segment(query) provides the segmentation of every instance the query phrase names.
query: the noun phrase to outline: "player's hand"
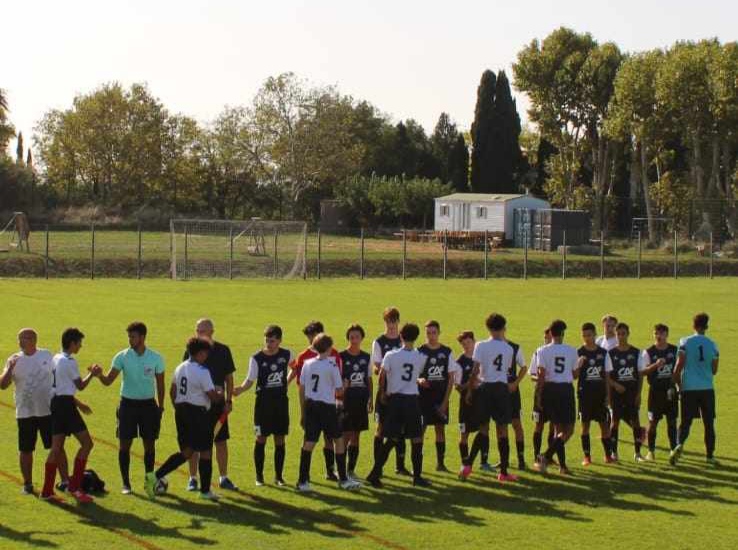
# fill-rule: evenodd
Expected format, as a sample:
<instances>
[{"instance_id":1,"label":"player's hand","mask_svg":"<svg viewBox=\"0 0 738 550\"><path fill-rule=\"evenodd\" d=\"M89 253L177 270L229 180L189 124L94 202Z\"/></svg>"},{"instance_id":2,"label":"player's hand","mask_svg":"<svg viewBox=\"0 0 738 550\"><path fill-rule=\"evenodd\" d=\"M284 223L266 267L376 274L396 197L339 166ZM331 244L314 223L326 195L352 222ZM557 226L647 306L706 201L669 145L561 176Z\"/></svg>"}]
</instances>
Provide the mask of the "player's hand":
<instances>
[{"instance_id":1,"label":"player's hand","mask_svg":"<svg viewBox=\"0 0 738 550\"><path fill-rule=\"evenodd\" d=\"M657 367L661 367L665 365L666 363L664 359L665 358L660 358L656 361Z\"/></svg>"},{"instance_id":2,"label":"player's hand","mask_svg":"<svg viewBox=\"0 0 738 550\"><path fill-rule=\"evenodd\" d=\"M444 415L446 415L448 410L448 402L443 402L439 407L439 412Z\"/></svg>"},{"instance_id":3,"label":"player's hand","mask_svg":"<svg viewBox=\"0 0 738 550\"><path fill-rule=\"evenodd\" d=\"M91 415L93 411L92 410L89 406L83 403L79 402L78 402L77 406L79 411L86 415Z\"/></svg>"},{"instance_id":4,"label":"player's hand","mask_svg":"<svg viewBox=\"0 0 738 550\"><path fill-rule=\"evenodd\" d=\"M237 397L246 391L245 390L242 386L236 386L233 390L232 395L234 396L232 397Z\"/></svg>"},{"instance_id":5,"label":"player's hand","mask_svg":"<svg viewBox=\"0 0 738 550\"><path fill-rule=\"evenodd\" d=\"M513 383L508 383L508 387L509 393L513 393L515 392L517 388L517 383L515 382L511 382Z\"/></svg>"},{"instance_id":6,"label":"player's hand","mask_svg":"<svg viewBox=\"0 0 738 550\"><path fill-rule=\"evenodd\" d=\"M618 383L615 387L615 390L618 392L616 393L622 394L626 391L624 386L619 384Z\"/></svg>"},{"instance_id":7,"label":"player's hand","mask_svg":"<svg viewBox=\"0 0 738 550\"><path fill-rule=\"evenodd\" d=\"M430 384L427 379L423 378L419 378L417 381L418 385L424 388L429 388L430 386Z\"/></svg>"},{"instance_id":8,"label":"player's hand","mask_svg":"<svg viewBox=\"0 0 738 550\"><path fill-rule=\"evenodd\" d=\"M380 394L380 402L385 405L387 404L387 396L386 392L384 392Z\"/></svg>"},{"instance_id":9,"label":"player's hand","mask_svg":"<svg viewBox=\"0 0 738 550\"><path fill-rule=\"evenodd\" d=\"M9 371L12 371L15 367L19 358L19 354L14 354L9 358L7 367Z\"/></svg>"}]
</instances>

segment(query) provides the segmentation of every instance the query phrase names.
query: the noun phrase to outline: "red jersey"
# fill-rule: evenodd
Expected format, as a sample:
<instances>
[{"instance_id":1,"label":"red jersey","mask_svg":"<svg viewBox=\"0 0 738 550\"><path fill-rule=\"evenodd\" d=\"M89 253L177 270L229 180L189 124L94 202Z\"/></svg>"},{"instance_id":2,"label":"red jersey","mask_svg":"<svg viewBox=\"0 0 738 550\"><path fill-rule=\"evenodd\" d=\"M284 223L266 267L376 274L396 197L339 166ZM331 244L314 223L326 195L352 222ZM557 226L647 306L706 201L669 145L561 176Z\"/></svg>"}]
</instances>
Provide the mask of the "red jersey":
<instances>
[{"instance_id":1,"label":"red jersey","mask_svg":"<svg viewBox=\"0 0 738 550\"><path fill-rule=\"evenodd\" d=\"M290 367L293 371L295 375L295 380L298 385L300 384L300 378L302 367L307 360L317 357L319 354L311 348L308 348L301 352ZM342 361L339 353L335 348L331 348L330 357L333 358L340 372L342 372Z\"/></svg>"}]
</instances>

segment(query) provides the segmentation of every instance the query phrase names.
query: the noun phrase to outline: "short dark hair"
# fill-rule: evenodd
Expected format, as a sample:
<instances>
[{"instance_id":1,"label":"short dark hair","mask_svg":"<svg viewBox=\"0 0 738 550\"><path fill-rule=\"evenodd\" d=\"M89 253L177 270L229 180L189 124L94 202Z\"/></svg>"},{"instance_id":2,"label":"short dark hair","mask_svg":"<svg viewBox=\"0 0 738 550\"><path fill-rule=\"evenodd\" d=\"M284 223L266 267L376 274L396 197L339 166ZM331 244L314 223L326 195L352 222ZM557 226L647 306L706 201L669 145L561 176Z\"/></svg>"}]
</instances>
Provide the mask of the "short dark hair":
<instances>
[{"instance_id":1,"label":"short dark hair","mask_svg":"<svg viewBox=\"0 0 738 550\"><path fill-rule=\"evenodd\" d=\"M268 325L264 331L264 336L268 338L275 338L281 340L283 336L283 332L281 327L277 325Z\"/></svg>"},{"instance_id":2,"label":"short dark hair","mask_svg":"<svg viewBox=\"0 0 738 550\"><path fill-rule=\"evenodd\" d=\"M190 358L193 359L199 353L206 350L209 351L213 348L210 342L202 338L196 337L191 337L187 342L187 352Z\"/></svg>"},{"instance_id":3,"label":"short dark hair","mask_svg":"<svg viewBox=\"0 0 738 550\"><path fill-rule=\"evenodd\" d=\"M311 320L304 328L302 333L306 336L317 335L324 331L324 327L321 322L316 320Z\"/></svg>"},{"instance_id":4,"label":"short dark hair","mask_svg":"<svg viewBox=\"0 0 738 550\"><path fill-rule=\"evenodd\" d=\"M629 333L630 333L630 330L629 325L623 322L619 322L616 326L616 331L620 330L624 330Z\"/></svg>"},{"instance_id":5,"label":"short dark hair","mask_svg":"<svg viewBox=\"0 0 738 550\"><path fill-rule=\"evenodd\" d=\"M398 309L394 306L390 306L385 309L383 313L383 320L386 322L399 322L400 318L400 313Z\"/></svg>"},{"instance_id":6,"label":"short dark hair","mask_svg":"<svg viewBox=\"0 0 738 550\"><path fill-rule=\"evenodd\" d=\"M582 332L587 331L591 331L596 333L596 328L594 324L590 322L587 322L583 324L581 328Z\"/></svg>"},{"instance_id":7,"label":"short dark hair","mask_svg":"<svg viewBox=\"0 0 738 550\"><path fill-rule=\"evenodd\" d=\"M654 331L657 332L662 332L669 333L669 327L663 323L659 323L654 326Z\"/></svg>"},{"instance_id":8,"label":"short dark hair","mask_svg":"<svg viewBox=\"0 0 738 550\"><path fill-rule=\"evenodd\" d=\"M434 320L430 320L425 323L424 328L429 328L433 327L437 329L440 333L440 324L438 321Z\"/></svg>"},{"instance_id":9,"label":"short dark hair","mask_svg":"<svg viewBox=\"0 0 738 550\"><path fill-rule=\"evenodd\" d=\"M417 339L420 333L419 327L413 323L406 323L401 327L400 332L401 339L405 342L415 342Z\"/></svg>"},{"instance_id":10,"label":"short dark hair","mask_svg":"<svg viewBox=\"0 0 738 550\"><path fill-rule=\"evenodd\" d=\"M84 334L80 330L76 328L67 328L62 334L61 341L62 349L67 350L73 343L80 342L84 338Z\"/></svg>"},{"instance_id":11,"label":"short dark hair","mask_svg":"<svg viewBox=\"0 0 738 550\"><path fill-rule=\"evenodd\" d=\"M147 329L146 325L142 322L138 321L134 321L128 325L126 331L129 333L135 333L141 336L145 337L147 334Z\"/></svg>"},{"instance_id":12,"label":"short dark hair","mask_svg":"<svg viewBox=\"0 0 738 550\"><path fill-rule=\"evenodd\" d=\"M554 337L562 337L567 328L566 324L563 320L557 319L552 322L550 326L551 334Z\"/></svg>"},{"instance_id":13,"label":"short dark hair","mask_svg":"<svg viewBox=\"0 0 738 550\"><path fill-rule=\"evenodd\" d=\"M314 337L311 343L312 346L315 351L321 354L326 352L331 349L333 345L333 341L331 337L325 333L321 332Z\"/></svg>"},{"instance_id":14,"label":"short dark hair","mask_svg":"<svg viewBox=\"0 0 738 550\"><path fill-rule=\"evenodd\" d=\"M503 330L506 326L506 320L504 316L498 313L491 313L487 318L485 322L486 326L489 331L498 331Z\"/></svg>"},{"instance_id":15,"label":"short dark hair","mask_svg":"<svg viewBox=\"0 0 738 550\"><path fill-rule=\"evenodd\" d=\"M365 336L365 331L361 325L354 323L349 326L346 331L346 340L348 340L351 332L357 332L361 334L362 340Z\"/></svg>"},{"instance_id":16,"label":"short dark hair","mask_svg":"<svg viewBox=\"0 0 738 550\"><path fill-rule=\"evenodd\" d=\"M709 314L702 312L694 316L693 321L693 325L695 329L707 330L709 321Z\"/></svg>"},{"instance_id":17,"label":"short dark hair","mask_svg":"<svg viewBox=\"0 0 738 550\"><path fill-rule=\"evenodd\" d=\"M606 314L602 317L601 322L604 323L610 321L616 322L617 324L618 320L615 315L611 314Z\"/></svg>"},{"instance_id":18,"label":"short dark hair","mask_svg":"<svg viewBox=\"0 0 738 550\"><path fill-rule=\"evenodd\" d=\"M473 331L467 330L465 330L458 334L456 339L460 344L464 340L469 338L474 339L474 335Z\"/></svg>"}]
</instances>

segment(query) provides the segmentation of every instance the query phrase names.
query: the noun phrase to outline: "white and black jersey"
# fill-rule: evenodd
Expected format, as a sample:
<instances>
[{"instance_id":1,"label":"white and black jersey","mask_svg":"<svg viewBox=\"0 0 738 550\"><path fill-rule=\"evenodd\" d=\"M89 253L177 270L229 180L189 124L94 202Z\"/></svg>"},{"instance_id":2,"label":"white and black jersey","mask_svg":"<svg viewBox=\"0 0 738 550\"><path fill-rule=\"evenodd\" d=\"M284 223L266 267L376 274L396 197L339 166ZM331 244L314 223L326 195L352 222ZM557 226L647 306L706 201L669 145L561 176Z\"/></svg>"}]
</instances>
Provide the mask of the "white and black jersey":
<instances>
[{"instance_id":1,"label":"white and black jersey","mask_svg":"<svg viewBox=\"0 0 738 550\"><path fill-rule=\"evenodd\" d=\"M80 375L78 363L71 355L62 352L57 354L53 357L53 368L52 373L53 377L52 390L54 396L74 396L77 391L75 380L80 379Z\"/></svg>"},{"instance_id":2,"label":"white and black jersey","mask_svg":"<svg viewBox=\"0 0 738 550\"><path fill-rule=\"evenodd\" d=\"M473 358L480 366L480 373L479 377L482 383L508 383L508 369L514 358L514 350L506 341L489 338L488 340L477 342L474 349Z\"/></svg>"},{"instance_id":3,"label":"white and black jersey","mask_svg":"<svg viewBox=\"0 0 738 550\"><path fill-rule=\"evenodd\" d=\"M592 389L599 391L606 386L607 376L613 369L609 353L604 348L597 346L591 350L583 346L578 349L578 355L583 363L579 372L578 383L578 388L580 393Z\"/></svg>"},{"instance_id":4,"label":"white and black jersey","mask_svg":"<svg viewBox=\"0 0 738 550\"><path fill-rule=\"evenodd\" d=\"M621 350L617 347L610 350L609 353L611 359L613 370L611 374L614 381L626 386L636 386L638 382L640 374L645 367L643 363L643 357L639 349L630 346L625 350Z\"/></svg>"},{"instance_id":5,"label":"white and black jersey","mask_svg":"<svg viewBox=\"0 0 738 550\"><path fill-rule=\"evenodd\" d=\"M400 337L392 338L385 335L381 335L373 342L372 349L371 359L374 364L381 364L384 357L389 351L399 349L403 346Z\"/></svg>"},{"instance_id":6,"label":"white and black jersey","mask_svg":"<svg viewBox=\"0 0 738 550\"><path fill-rule=\"evenodd\" d=\"M643 351L642 360L644 370L648 365L656 363L660 359L664 359L664 364L652 372L648 374L648 380L651 388L658 390L666 391L675 386L672 377L675 365L678 350L676 346L668 344L665 349L659 349L654 345Z\"/></svg>"},{"instance_id":7,"label":"white and black jersey","mask_svg":"<svg viewBox=\"0 0 738 550\"><path fill-rule=\"evenodd\" d=\"M341 374L334 360L330 358L321 359L318 357L306 361L303 366L300 377L300 385L304 388L306 400L321 402L335 405L336 397L335 399L336 391L342 389L343 385Z\"/></svg>"},{"instance_id":8,"label":"white and black jersey","mask_svg":"<svg viewBox=\"0 0 738 550\"><path fill-rule=\"evenodd\" d=\"M552 343L539 350L538 359L538 364L539 370L544 372L545 383L566 383L571 384L573 381L573 372L577 365L578 361L578 353L576 349L569 345Z\"/></svg>"},{"instance_id":9,"label":"white and black jersey","mask_svg":"<svg viewBox=\"0 0 738 550\"><path fill-rule=\"evenodd\" d=\"M211 405L210 398L207 393L215 390L214 385L209 371L205 366L193 361L189 360L180 364L174 371L173 382L176 388L175 405L186 404L204 408L209 410Z\"/></svg>"},{"instance_id":10,"label":"white and black jersey","mask_svg":"<svg viewBox=\"0 0 738 550\"><path fill-rule=\"evenodd\" d=\"M600 347L608 351L612 350L613 348L617 347L618 343L616 336L608 337L602 335L597 337L595 343Z\"/></svg>"},{"instance_id":11,"label":"white and black jersey","mask_svg":"<svg viewBox=\"0 0 738 550\"><path fill-rule=\"evenodd\" d=\"M512 347L513 351L513 357L511 362L508 368L508 382L512 383L516 381L518 376L518 367L522 368L525 367L525 362L522 350L519 344L512 342L508 341L508 344Z\"/></svg>"},{"instance_id":12,"label":"white and black jersey","mask_svg":"<svg viewBox=\"0 0 738 550\"><path fill-rule=\"evenodd\" d=\"M421 372L420 377L426 379L430 385L428 389L434 393L445 393L448 385L449 378L453 377L458 367L456 364L452 350L448 346L442 345L435 349L431 348L426 344L419 347L418 351L427 357L426 365Z\"/></svg>"},{"instance_id":13,"label":"white and black jersey","mask_svg":"<svg viewBox=\"0 0 738 550\"><path fill-rule=\"evenodd\" d=\"M416 349L410 350L403 348L387 352L382 361L382 368L385 372L386 388L386 393L389 395L399 394L408 395L418 395L419 391L417 381L427 361L427 357Z\"/></svg>"},{"instance_id":14,"label":"white and black jersey","mask_svg":"<svg viewBox=\"0 0 738 550\"><path fill-rule=\"evenodd\" d=\"M368 382L371 376L370 367L371 356L366 352L360 351L356 356L347 350L343 350L340 354L342 362L342 377L346 384L345 393L345 398L354 397L361 398L368 397Z\"/></svg>"},{"instance_id":15,"label":"white and black jersey","mask_svg":"<svg viewBox=\"0 0 738 550\"><path fill-rule=\"evenodd\" d=\"M455 374L456 383L460 385L466 384L468 383L473 372L474 364L474 359L462 353L456 358L457 370Z\"/></svg>"},{"instance_id":16,"label":"white and black jersey","mask_svg":"<svg viewBox=\"0 0 738 550\"><path fill-rule=\"evenodd\" d=\"M279 348L275 354L268 354L263 350L253 355L250 360L247 380L255 383L255 389L256 393L259 398L281 398L287 396L287 383L288 367L292 360L292 354L289 349Z\"/></svg>"}]
</instances>

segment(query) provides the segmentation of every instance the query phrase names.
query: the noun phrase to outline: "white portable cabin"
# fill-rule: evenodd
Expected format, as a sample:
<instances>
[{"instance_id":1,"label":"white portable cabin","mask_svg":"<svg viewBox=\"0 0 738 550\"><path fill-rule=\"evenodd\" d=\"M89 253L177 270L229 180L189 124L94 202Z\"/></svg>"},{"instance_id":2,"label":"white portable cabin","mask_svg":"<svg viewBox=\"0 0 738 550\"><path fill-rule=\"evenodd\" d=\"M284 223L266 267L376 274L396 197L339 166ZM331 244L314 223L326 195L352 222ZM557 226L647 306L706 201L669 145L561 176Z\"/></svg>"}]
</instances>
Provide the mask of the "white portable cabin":
<instances>
[{"instance_id":1,"label":"white portable cabin","mask_svg":"<svg viewBox=\"0 0 738 550\"><path fill-rule=\"evenodd\" d=\"M506 240L512 240L514 236L514 210L519 209L526 209L537 210L550 208L548 201L524 194L493 194L456 193L435 199L435 220L434 227L435 231L460 231L481 232L486 231L500 233L504 232Z\"/></svg>"}]
</instances>

